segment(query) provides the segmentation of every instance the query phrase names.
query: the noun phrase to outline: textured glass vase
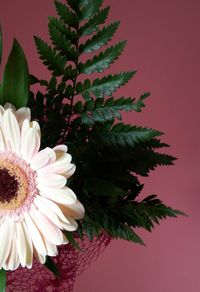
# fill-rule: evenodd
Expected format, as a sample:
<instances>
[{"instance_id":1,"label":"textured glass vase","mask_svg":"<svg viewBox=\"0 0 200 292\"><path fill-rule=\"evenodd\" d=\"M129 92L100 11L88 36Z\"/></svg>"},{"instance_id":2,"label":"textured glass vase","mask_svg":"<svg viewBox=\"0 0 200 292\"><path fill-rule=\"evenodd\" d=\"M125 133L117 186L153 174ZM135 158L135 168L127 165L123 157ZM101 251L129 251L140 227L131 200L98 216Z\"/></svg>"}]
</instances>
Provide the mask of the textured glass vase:
<instances>
[{"instance_id":1,"label":"textured glass vase","mask_svg":"<svg viewBox=\"0 0 200 292\"><path fill-rule=\"evenodd\" d=\"M58 257L52 258L58 267L60 273L60 277L56 278L47 268L36 261L34 261L33 267L31 270L20 268L16 271L7 273L7 285L6 292L54 292L72 292L73 290L74 284L76 277L82 273L82 271L88 268L92 261L96 259L109 243L111 239L106 235L103 232L99 238L95 238L91 241L86 237L83 238L83 240L77 239L81 250L76 249L69 244L63 246L59 248L59 252Z\"/></svg>"}]
</instances>

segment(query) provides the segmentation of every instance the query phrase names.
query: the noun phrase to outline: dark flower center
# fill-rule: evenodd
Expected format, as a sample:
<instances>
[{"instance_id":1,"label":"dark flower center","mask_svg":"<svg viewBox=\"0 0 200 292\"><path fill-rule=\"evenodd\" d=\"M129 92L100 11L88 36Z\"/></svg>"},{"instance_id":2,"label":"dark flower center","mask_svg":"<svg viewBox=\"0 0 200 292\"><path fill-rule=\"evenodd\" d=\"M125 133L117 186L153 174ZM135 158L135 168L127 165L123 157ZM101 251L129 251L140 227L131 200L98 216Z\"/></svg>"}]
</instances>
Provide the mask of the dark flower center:
<instances>
[{"instance_id":1,"label":"dark flower center","mask_svg":"<svg viewBox=\"0 0 200 292\"><path fill-rule=\"evenodd\" d=\"M16 176L11 175L7 169L5 168L1 168L0 171L0 202L5 203L5 202L9 203L12 199L16 197L18 189L18 182L15 177Z\"/></svg>"}]
</instances>

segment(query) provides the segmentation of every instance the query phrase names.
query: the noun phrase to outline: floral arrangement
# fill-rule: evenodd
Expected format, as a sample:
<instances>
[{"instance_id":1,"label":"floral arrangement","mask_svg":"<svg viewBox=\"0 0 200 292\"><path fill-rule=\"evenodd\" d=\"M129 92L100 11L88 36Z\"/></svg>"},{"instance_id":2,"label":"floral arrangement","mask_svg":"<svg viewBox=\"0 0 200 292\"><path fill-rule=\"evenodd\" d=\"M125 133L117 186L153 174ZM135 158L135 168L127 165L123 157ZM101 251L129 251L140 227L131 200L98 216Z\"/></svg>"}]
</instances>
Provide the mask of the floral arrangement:
<instances>
[{"instance_id":1,"label":"floral arrangement","mask_svg":"<svg viewBox=\"0 0 200 292\"><path fill-rule=\"evenodd\" d=\"M159 165L173 165L175 157L161 152L162 148L169 146L160 140L161 132L151 128L122 123L122 111L130 111L141 112L150 93L144 93L137 99L129 97L114 97L116 90L124 85L135 75L136 71L124 72L106 75L103 73L121 56L127 41L121 41L113 45L107 45L114 35L119 25L119 21L109 24L105 24L110 8L103 6L103 0L68 0L61 2L55 0L55 6L58 17L49 17L48 25L50 41L46 41L37 36L34 38L39 56L50 73L49 80L44 80L39 76L34 76L29 73L27 60L19 42L15 39L4 70L0 90L0 246L0 291L4 291L6 286L6 271L15 270L21 267L31 269L35 258L57 275L59 267L50 259L58 254L57 247L68 243L78 248L77 238L81 241L85 235L92 241L104 232L112 238L118 238L144 244L134 229L140 227L150 231L162 219L176 216L182 213L167 206L154 195L148 195L143 199L138 199L143 187L139 180L139 176L146 176ZM0 32L0 62L2 58L2 32Z\"/></svg>"}]
</instances>

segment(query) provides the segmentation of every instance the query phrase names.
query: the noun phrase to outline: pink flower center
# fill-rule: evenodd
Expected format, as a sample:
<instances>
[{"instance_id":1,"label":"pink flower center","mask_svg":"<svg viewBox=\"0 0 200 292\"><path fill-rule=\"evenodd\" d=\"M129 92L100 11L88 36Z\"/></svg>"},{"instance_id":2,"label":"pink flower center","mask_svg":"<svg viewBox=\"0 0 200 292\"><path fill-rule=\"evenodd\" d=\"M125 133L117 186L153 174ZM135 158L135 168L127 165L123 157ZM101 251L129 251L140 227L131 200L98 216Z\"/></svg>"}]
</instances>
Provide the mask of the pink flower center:
<instances>
[{"instance_id":1,"label":"pink flower center","mask_svg":"<svg viewBox=\"0 0 200 292\"><path fill-rule=\"evenodd\" d=\"M5 215L13 216L18 220L25 211L29 210L32 204L35 197L38 193L36 178L37 176L35 171L31 169L30 165L23 159L12 152L0 152L0 218Z\"/></svg>"}]
</instances>

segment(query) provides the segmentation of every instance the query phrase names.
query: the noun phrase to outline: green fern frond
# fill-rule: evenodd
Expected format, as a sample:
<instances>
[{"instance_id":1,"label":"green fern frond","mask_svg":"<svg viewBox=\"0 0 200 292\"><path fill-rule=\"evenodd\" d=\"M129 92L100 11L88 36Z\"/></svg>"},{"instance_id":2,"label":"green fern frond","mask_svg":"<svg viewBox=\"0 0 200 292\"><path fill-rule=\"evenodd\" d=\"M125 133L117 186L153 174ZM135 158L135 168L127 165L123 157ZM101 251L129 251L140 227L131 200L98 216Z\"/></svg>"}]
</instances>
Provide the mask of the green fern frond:
<instances>
[{"instance_id":1,"label":"green fern frond","mask_svg":"<svg viewBox=\"0 0 200 292\"><path fill-rule=\"evenodd\" d=\"M130 98L125 98L123 97L115 99L116 98L112 97L105 100L104 98L100 98L95 100L92 98L89 100L83 105L81 101L77 102L74 107L74 111L76 114L80 114L81 119L83 124L90 125L90 126L98 122L100 123L113 122L115 119L122 120L121 111L126 111L126 112L130 111L134 109L135 111L135 104L134 99Z\"/></svg>"},{"instance_id":2,"label":"green fern frond","mask_svg":"<svg viewBox=\"0 0 200 292\"><path fill-rule=\"evenodd\" d=\"M89 18L93 16L100 8L102 4L103 0L80 0L79 8L81 11L81 20L84 20Z\"/></svg>"},{"instance_id":3,"label":"green fern frond","mask_svg":"<svg viewBox=\"0 0 200 292\"><path fill-rule=\"evenodd\" d=\"M111 64L113 64L119 57L122 53L125 47L126 43L126 41L123 41L107 49L103 52L96 56L91 60L89 60L84 64L79 64L79 69L80 73L91 74L97 72L103 72L105 68L106 69L109 68Z\"/></svg>"},{"instance_id":4,"label":"green fern frond","mask_svg":"<svg viewBox=\"0 0 200 292\"><path fill-rule=\"evenodd\" d=\"M56 9L56 10L58 14L65 24L66 24L71 27L77 28L78 23L78 19L75 13L70 10L67 6L68 5L63 4L63 3L56 0L54 2Z\"/></svg>"},{"instance_id":5,"label":"green fern frond","mask_svg":"<svg viewBox=\"0 0 200 292\"><path fill-rule=\"evenodd\" d=\"M95 51L99 49L103 46L107 44L111 39L115 33L119 25L119 22L115 22L103 28L103 29L98 31L92 38L87 40L84 44L81 44L79 49L80 53L90 53Z\"/></svg>"},{"instance_id":6,"label":"green fern frond","mask_svg":"<svg viewBox=\"0 0 200 292\"><path fill-rule=\"evenodd\" d=\"M109 75L100 79L96 79L91 83L89 79L86 79L84 83L83 84L79 83L77 84L76 88L77 94L81 94L86 100L90 100L91 98L90 94L94 94L97 98L101 98L105 96L109 96L119 88L124 85L135 75L136 71L132 71L128 72L122 72L118 74L113 75Z\"/></svg>"},{"instance_id":7,"label":"green fern frond","mask_svg":"<svg viewBox=\"0 0 200 292\"><path fill-rule=\"evenodd\" d=\"M81 27L80 28L79 33L80 37L82 37L88 35L89 35L94 32L98 30L99 25L104 24L108 16L108 15L110 8L109 6L97 12L97 14L95 15L87 22Z\"/></svg>"},{"instance_id":8,"label":"green fern frond","mask_svg":"<svg viewBox=\"0 0 200 292\"><path fill-rule=\"evenodd\" d=\"M66 55L69 61L73 61L76 59L77 55L76 51L70 40L67 37L61 33L59 31L56 27L49 26L49 31L51 40L55 47L55 49L59 51L61 55Z\"/></svg>"},{"instance_id":9,"label":"green fern frond","mask_svg":"<svg viewBox=\"0 0 200 292\"><path fill-rule=\"evenodd\" d=\"M107 146L117 147L121 146L122 147L128 147L126 146L132 147L141 142L147 141L151 139L161 135L162 133L158 131L153 129L134 126L130 125L126 125L122 123L117 123L109 130L103 130L98 129L95 134L95 139L101 140L101 144L103 144Z\"/></svg>"},{"instance_id":10,"label":"green fern frond","mask_svg":"<svg viewBox=\"0 0 200 292\"><path fill-rule=\"evenodd\" d=\"M60 33L64 36L65 36L65 38L69 40L73 43L76 41L76 37L77 37L76 33L68 27L60 20L54 17L49 17L49 21L48 25L49 27L49 31L54 28L56 28L59 32Z\"/></svg>"},{"instance_id":11,"label":"green fern frond","mask_svg":"<svg viewBox=\"0 0 200 292\"><path fill-rule=\"evenodd\" d=\"M65 72L65 67L67 60L68 59L64 56L62 56L53 49L45 42L41 39L35 36L34 38L38 53L39 53L41 61L42 59L45 66L46 65L49 70L52 71L55 76L65 75L66 71Z\"/></svg>"},{"instance_id":12,"label":"green fern frond","mask_svg":"<svg viewBox=\"0 0 200 292\"><path fill-rule=\"evenodd\" d=\"M125 214L129 214L128 219L129 222L134 222L135 227L142 227L150 231L154 228L154 224L159 224L159 221L164 219L168 217L177 217L177 216L182 214L183 216L183 213L177 210L175 210L163 204L156 196L157 195L150 195L142 201L140 202L135 202L131 204L124 206L124 210L123 210Z\"/></svg>"}]
</instances>

